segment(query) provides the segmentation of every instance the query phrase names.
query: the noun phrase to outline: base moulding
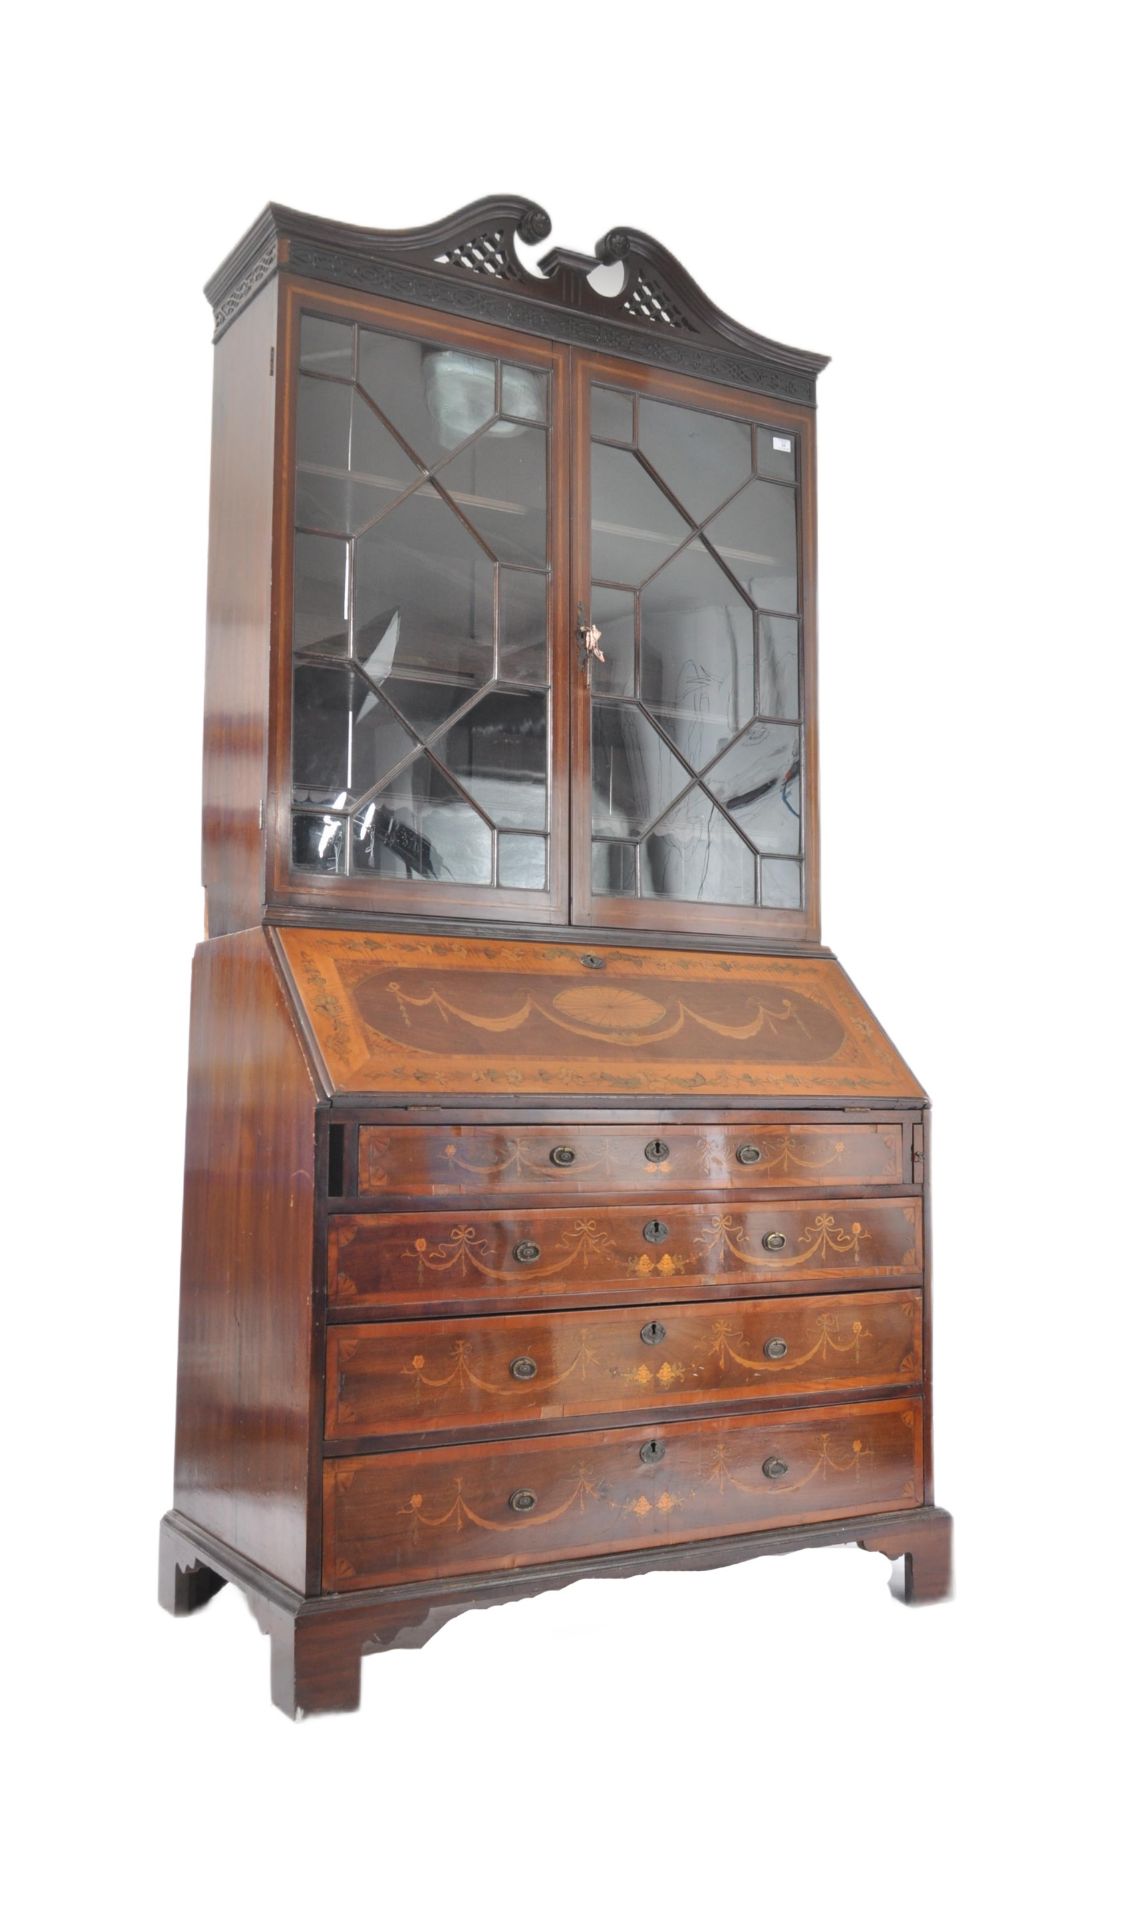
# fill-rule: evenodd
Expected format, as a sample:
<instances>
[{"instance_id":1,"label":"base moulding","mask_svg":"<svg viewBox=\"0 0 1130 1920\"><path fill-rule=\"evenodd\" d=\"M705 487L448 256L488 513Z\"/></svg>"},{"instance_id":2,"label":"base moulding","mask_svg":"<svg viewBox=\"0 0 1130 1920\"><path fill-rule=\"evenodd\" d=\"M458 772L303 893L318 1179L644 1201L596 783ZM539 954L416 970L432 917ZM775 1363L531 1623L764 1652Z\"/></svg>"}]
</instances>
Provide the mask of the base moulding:
<instances>
[{"instance_id":1,"label":"base moulding","mask_svg":"<svg viewBox=\"0 0 1130 1920\"><path fill-rule=\"evenodd\" d=\"M559 1589L581 1579L620 1577L661 1570L706 1570L768 1555L821 1546L854 1544L894 1560L891 1591L909 1605L947 1599L951 1589L952 1519L943 1508L925 1507L901 1511L497 1572L412 1583L361 1593L304 1597L183 1516L171 1511L161 1522L159 1600L168 1611L178 1616L198 1610L227 1582L242 1590L262 1631L271 1635L272 1700L290 1716L357 1709L360 1702L361 1661L364 1654L399 1647L421 1647L448 1621L463 1612Z\"/></svg>"}]
</instances>

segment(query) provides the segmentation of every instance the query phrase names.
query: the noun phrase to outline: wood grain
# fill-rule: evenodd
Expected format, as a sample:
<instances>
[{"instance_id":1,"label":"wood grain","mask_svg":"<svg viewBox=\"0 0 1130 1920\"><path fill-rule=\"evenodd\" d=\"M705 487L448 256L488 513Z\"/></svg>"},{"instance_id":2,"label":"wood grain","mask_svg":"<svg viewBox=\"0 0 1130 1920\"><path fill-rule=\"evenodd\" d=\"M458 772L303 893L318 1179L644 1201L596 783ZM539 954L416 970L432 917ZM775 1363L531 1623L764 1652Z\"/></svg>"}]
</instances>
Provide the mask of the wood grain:
<instances>
[{"instance_id":1,"label":"wood grain","mask_svg":"<svg viewBox=\"0 0 1130 1920\"><path fill-rule=\"evenodd\" d=\"M418 1649L459 1614L562 1589L582 1578L614 1579L665 1571L704 1573L757 1558L824 1546L856 1545L895 1559L894 1595L911 1604L943 1598L948 1593L952 1520L946 1511L927 1505L890 1512L773 1527L699 1541L663 1542L583 1559L562 1559L536 1567L520 1567L305 1597L287 1588L224 1543L176 1514L165 1515L162 1530L162 1566L210 1572L214 1587L230 1580L243 1591L257 1620L272 1639L272 1692L276 1705L293 1717L320 1711L349 1711L359 1704L362 1655L392 1648Z\"/></svg>"},{"instance_id":2,"label":"wood grain","mask_svg":"<svg viewBox=\"0 0 1130 1920\"><path fill-rule=\"evenodd\" d=\"M750 1531L828 1517L917 1506L921 1501L921 1402L906 1399L659 1426L340 1459L325 1465L324 1589L341 1591L490 1568L507 1568ZM640 1457L650 1440L664 1449L655 1462ZM765 1463L780 1461L785 1470L779 1479L767 1476ZM511 1499L531 1495L535 1504L524 1512Z\"/></svg>"},{"instance_id":3,"label":"wood grain","mask_svg":"<svg viewBox=\"0 0 1130 1920\"><path fill-rule=\"evenodd\" d=\"M479 1197L550 1192L599 1194L713 1188L736 1192L767 1187L814 1189L901 1183L903 1176L903 1129L901 1123L763 1124L757 1121L726 1125L594 1125L574 1122L559 1126L520 1125L503 1128L477 1125L419 1127L361 1126L358 1151L358 1192L390 1201L418 1197Z\"/></svg>"},{"instance_id":4,"label":"wood grain","mask_svg":"<svg viewBox=\"0 0 1130 1920\"><path fill-rule=\"evenodd\" d=\"M312 1267L314 1244L315 1090L262 929L211 940L197 950L193 976L183 1237L175 1482L177 1510L303 1591L307 1578L308 1458L318 1436L312 1425Z\"/></svg>"},{"instance_id":5,"label":"wood grain","mask_svg":"<svg viewBox=\"0 0 1130 1920\"><path fill-rule=\"evenodd\" d=\"M504 197L412 234L362 233L270 209L217 281L204 765L203 873L210 938L194 963L174 1512L163 1522L160 1599L178 1614L202 1608L229 1578L242 1588L272 1645L273 1697L290 1714L356 1707L364 1650L419 1644L461 1609L643 1569L704 1568L807 1545L857 1542L901 1561L905 1598L937 1599L950 1590L950 1517L933 1506L928 1130L923 1091L819 935L815 609L815 358L770 345L719 315L657 243L626 229L597 248L624 263L630 300L652 274L652 294L706 330L667 342L650 306L606 323L583 258L557 250L533 280L514 250L545 218L533 204ZM548 521L552 687L549 875L545 892L310 874L291 867L291 618L298 325L304 310L534 367L552 394ZM806 890L803 911L590 895L589 706L574 634L578 605L590 603L587 397L594 379L650 400L783 428L797 443ZM473 249L486 237L507 271L494 286Z\"/></svg>"},{"instance_id":6,"label":"wood grain","mask_svg":"<svg viewBox=\"0 0 1130 1920\"><path fill-rule=\"evenodd\" d=\"M573 603L591 598L591 390L594 382L730 418L783 426L795 440L798 457L798 577L802 672L801 722L804 741L804 907L788 909L659 897L639 898L593 894L591 879L592 799L591 790L591 700L588 685L577 679L573 698L571 823L574 858L571 919L577 924L611 928L660 930L681 944L690 928L709 929L734 938L818 941L820 934L818 766L815 419L796 406L776 407L753 395L740 397L725 388L602 353L573 354L574 399L572 513Z\"/></svg>"},{"instance_id":7,"label":"wood grain","mask_svg":"<svg viewBox=\"0 0 1130 1920\"><path fill-rule=\"evenodd\" d=\"M209 538L203 782L203 873L208 933L218 936L260 923L264 908L264 857L261 810L265 801L270 654L276 386L272 371L277 327L277 286L266 286L216 346L213 407L211 496Z\"/></svg>"},{"instance_id":8,"label":"wood grain","mask_svg":"<svg viewBox=\"0 0 1130 1920\"><path fill-rule=\"evenodd\" d=\"M567 369L567 350L505 330L457 320L401 303L362 298L297 281L288 281L281 297L279 354L283 385L283 422L276 475L276 669L272 683L266 839L267 890L271 907L284 913L311 909L320 916L337 908L370 915L401 912L553 925L568 919L568 699L573 641L567 564L569 476ZM343 876L293 867L291 856L291 810L293 567L296 401L301 320L306 311L341 321L358 321L386 333L403 334L443 348L491 355L544 372L550 384L546 526L549 578L547 644L551 663L547 773L548 872L546 890L494 887L443 880L425 882L364 872Z\"/></svg>"},{"instance_id":9,"label":"wood grain","mask_svg":"<svg viewBox=\"0 0 1130 1920\"><path fill-rule=\"evenodd\" d=\"M892 1290L817 1298L687 1305L483 1317L458 1321L391 1323L332 1328L328 1333L326 1435L341 1439L443 1431L583 1414L608 1414L665 1406L910 1387L921 1383L921 1295L915 1290Z\"/></svg>"},{"instance_id":10,"label":"wood grain","mask_svg":"<svg viewBox=\"0 0 1130 1920\"><path fill-rule=\"evenodd\" d=\"M753 1204L735 1197L704 1205L551 1207L540 1211L337 1215L330 1222L328 1293L331 1307L392 1309L422 1302L503 1306L520 1301L590 1300L617 1292L662 1300L723 1285L745 1289L753 1282L777 1292L824 1291L886 1278L906 1283L922 1271L921 1202L912 1199L786 1200ZM766 1236L783 1236L782 1248L765 1247Z\"/></svg>"},{"instance_id":11,"label":"wood grain","mask_svg":"<svg viewBox=\"0 0 1130 1920\"><path fill-rule=\"evenodd\" d=\"M296 991L335 1092L404 1093L646 1095L657 1101L670 1094L922 1099L921 1089L833 958L807 958L604 947L589 967L583 952L561 944L484 939L446 940L420 936L283 927L278 933Z\"/></svg>"}]
</instances>

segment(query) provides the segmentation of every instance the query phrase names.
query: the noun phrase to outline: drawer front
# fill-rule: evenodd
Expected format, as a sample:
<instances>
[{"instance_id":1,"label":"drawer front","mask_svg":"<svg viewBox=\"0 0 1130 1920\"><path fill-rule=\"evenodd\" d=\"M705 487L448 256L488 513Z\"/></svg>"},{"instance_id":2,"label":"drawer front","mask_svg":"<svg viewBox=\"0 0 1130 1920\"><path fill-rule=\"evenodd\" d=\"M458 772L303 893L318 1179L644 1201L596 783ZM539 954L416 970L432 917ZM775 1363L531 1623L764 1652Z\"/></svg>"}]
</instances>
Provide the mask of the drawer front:
<instances>
[{"instance_id":1,"label":"drawer front","mask_svg":"<svg viewBox=\"0 0 1130 1920\"><path fill-rule=\"evenodd\" d=\"M813 1188L899 1184L905 1179L902 1124L814 1123L650 1126L643 1122L631 1125L385 1127L363 1125L359 1130L358 1186L362 1195L395 1198L590 1193L706 1188L747 1191L768 1187Z\"/></svg>"},{"instance_id":2,"label":"drawer front","mask_svg":"<svg viewBox=\"0 0 1130 1920\"><path fill-rule=\"evenodd\" d=\"M330 1228L328 1283L331 1307L387 1309L431 1303L498 1306L503 1301L643 1295L664 1298L678 1291L760 1283L794 1293L863 1284L872 1278L907 1278L922 1271L921 1205L906 1199L780 1202L750 1205L546 1209L502 1216L485 1212L332 1216Z\"/></svg>"},{"instance_id":3,"label":"drawer front","mask_svg":"<svg viewBox=\"0 0 1130 1920\"><path fill-rule=\"evenodd\" d=\"M325 1464L324 1586L329 1590L357 1589L416 1579L542 1563L918 1505L922 1502L922 1402L904 1399L655 1426L339 1459Z\"/></svg>"},{"instance_id":4,"label":"drawer front","mask_svg":"<svg viewBox=\"0 0 1130 1920\"><path fill-rule=\"evenodd\" d=\"M717 1303L500 1316L455 1321L401 1322L330 1328L327 1348L326 1435L333 1439L443 1430L702 1402L901 1387L921 1382L921 1295L913 1291L891 1290L812 1299L734 1301L721 1310Z\"/></svg>"}]
</instances>

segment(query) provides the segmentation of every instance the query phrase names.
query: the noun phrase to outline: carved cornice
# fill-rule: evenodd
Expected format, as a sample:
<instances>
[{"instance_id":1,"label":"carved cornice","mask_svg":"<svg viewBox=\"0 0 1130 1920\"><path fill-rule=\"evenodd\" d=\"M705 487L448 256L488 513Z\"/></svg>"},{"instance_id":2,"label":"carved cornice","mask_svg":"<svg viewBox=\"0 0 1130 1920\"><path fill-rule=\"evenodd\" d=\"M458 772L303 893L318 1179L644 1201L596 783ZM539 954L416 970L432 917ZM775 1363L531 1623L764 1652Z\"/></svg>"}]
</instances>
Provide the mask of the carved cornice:
<instances>
[{"instance_id":1,"label":"carved cornice","mask_svg":"<svg viewBox=\"0 0 1130 1920\"><path fill-rule=\"evenodd\" d=\"M243 307L275 273L278 263L278 239L273 235L256 259L215 306L214 317L217 338Z\"/></svg>"},{"instance_id":2,"label":"carved cornice","mask_svg":"<svg viewBox=\"0 0 1130 1920\"><path fill-rule=\"evenodd\" d=\"M551 219L541 206L516 196L491 196L429 226L403 230L367 229L319 219L270 204L204 289L214 311L217 338L275 272L288 272L664 366L809 405L815 404L815 379L827 362L824 356L788 347L742 327L713 304L675 257L657 241L635 228L613 228L600 239L592 256L555 248L540 258L541 274L531 271L517 252L516 240L532 246L548 237ZM622 283L613 293L598 291L588 278L597 266L621 267Z\"/></svg>"}]
</instances>

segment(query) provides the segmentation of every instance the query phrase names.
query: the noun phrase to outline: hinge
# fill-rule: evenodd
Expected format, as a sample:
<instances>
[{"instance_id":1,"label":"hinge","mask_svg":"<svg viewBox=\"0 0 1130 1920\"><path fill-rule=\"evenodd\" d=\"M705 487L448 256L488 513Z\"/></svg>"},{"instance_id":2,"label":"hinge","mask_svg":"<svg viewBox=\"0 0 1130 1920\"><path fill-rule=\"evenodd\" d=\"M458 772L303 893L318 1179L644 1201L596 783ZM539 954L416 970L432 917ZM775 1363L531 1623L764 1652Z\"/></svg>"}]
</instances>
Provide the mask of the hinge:
<instances>
[{"instance_id":1,"label":"hinge","mask_svg":"<svg viewBox=\"0 0 1130 1920\"><path fill-rule=\"evenodd\" d=\"M269 356L269 377L273 377L275 369L275 348L271 346Z\"/></svg>"},{"instance_id":2,"label":"hinge","mask_svg":"<svg viewBox=\"0 0 1130 1920\"><path fill-rule=\"evenodd\" d=\"M260 832L263 830L265 814L263 798L261 798L259 803L258 812L258 827Z\"/></svg>"},{"instance_id":3,"label":"hinge","mask_svg":"<svg viewBox=\"0 0 1130 1920\"><path fill-rule=\"evenodd\" d=\"M925 1167L924 1129L922 1123L915 1123L912 1127L911 1175L914 1182L921 1182L924 1177Z\"/></svg>"}]
</instances>

